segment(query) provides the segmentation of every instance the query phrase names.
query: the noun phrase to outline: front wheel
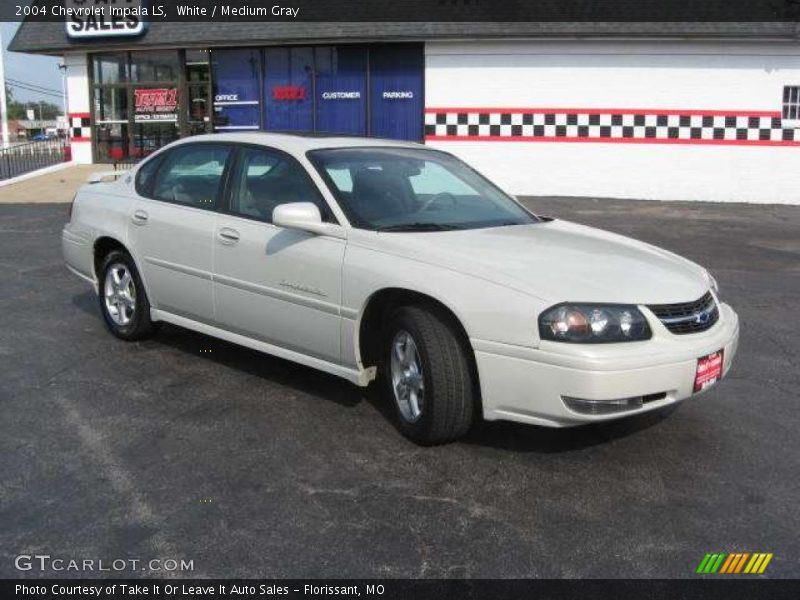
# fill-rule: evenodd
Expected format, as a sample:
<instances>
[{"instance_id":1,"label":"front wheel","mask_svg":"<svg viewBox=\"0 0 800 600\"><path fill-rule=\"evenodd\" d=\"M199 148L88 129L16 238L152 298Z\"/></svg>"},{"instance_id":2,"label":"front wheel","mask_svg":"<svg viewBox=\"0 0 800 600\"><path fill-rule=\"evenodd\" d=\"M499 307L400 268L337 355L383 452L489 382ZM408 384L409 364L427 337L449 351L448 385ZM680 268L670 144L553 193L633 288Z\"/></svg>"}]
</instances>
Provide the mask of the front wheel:
<instances>
[{"instance_id":1,"label":"front wheel","mask_svg":"<svg viewBox=\"0 0 800 600\"><path fill-rule=\"evenodd\" d=\"M99 269L99 303L106 325L115 336L127 341L139 340L150 336L155 328L150 318L150 305L138 272L132 259L127 253L120 251L112 251L104 258Z\"/></svg>"},{"instance_id":2,"label":"front wheel","mask_svg":"<svg viewBox=\"0 0 800 600\"><path fill-rule=\"evenodd\" d=\"M405 436L422 445L442 444L457 439L468 431L472 422L475 398L473 374L465 345L446 316L435 310L422 306L406 306L395 311L385 329L383 371L387 394L393 405L398 428Z\"/></svg>"}]
</instances>

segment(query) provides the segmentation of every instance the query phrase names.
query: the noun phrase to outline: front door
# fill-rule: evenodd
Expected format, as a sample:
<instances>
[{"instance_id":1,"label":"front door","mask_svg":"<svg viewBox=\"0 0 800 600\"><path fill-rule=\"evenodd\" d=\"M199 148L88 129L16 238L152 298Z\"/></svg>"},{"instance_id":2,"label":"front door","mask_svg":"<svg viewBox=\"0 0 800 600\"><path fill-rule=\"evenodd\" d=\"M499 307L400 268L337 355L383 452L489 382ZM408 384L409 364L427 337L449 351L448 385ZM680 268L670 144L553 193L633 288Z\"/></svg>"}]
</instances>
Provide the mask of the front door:
<instances>
[{"instance_id":1,"label":"front door","mask_svg":"<svg viewBox=\"0 0 800 600\"><path fill-rule=\"evenodd\" d=\"M175 314L206 323L213 323L215 319L211 284L214 230L217 204L222 192L223 175L232 153L231 147L220 144L197 143L179 146L144 167L138 182L138 196L131 215L130 237L139 258L150 302L153 307Z\"/></svg>"},{"instance_id":2,"label":"front door","mask_svg":"<svg viewBox=\"0 0 800 600\"><path fill-rule=\"evenodd\" d=\"M277 227L271 223L273 209L280 204L296 202L315 202L326 220L333 220L330 210L306 171L293 157L278 151L255 147L241 147L233 170L228 204L217 218L214 245L214 294L217 318L223 328L276 345L333 362L340 362L340 333L341 275L346 241Z\"/></svg>"}]
</instances>

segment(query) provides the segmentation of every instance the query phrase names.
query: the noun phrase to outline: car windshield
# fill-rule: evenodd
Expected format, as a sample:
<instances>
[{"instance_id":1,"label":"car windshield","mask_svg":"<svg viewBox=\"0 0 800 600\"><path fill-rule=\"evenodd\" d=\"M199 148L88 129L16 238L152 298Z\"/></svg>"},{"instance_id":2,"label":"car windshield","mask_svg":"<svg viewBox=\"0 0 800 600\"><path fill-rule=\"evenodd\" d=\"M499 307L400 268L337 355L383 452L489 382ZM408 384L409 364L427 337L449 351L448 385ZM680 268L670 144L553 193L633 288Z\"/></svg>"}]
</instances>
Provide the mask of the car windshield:
<instances>
[{"instance_id":1,"label":"car windshield","mask_svg":"<svg viewBox=\"0 0 800 600\"><path fill-rule=\"evenodd\" d=\"M325 179L351 223L354 227L382 231L437 231L470 229L535 223L539 220L514 200L468 166L451 155L434 150L406 148L363 147L318 150L309 152L308 157Z\"/></svg>"}]
</instances>

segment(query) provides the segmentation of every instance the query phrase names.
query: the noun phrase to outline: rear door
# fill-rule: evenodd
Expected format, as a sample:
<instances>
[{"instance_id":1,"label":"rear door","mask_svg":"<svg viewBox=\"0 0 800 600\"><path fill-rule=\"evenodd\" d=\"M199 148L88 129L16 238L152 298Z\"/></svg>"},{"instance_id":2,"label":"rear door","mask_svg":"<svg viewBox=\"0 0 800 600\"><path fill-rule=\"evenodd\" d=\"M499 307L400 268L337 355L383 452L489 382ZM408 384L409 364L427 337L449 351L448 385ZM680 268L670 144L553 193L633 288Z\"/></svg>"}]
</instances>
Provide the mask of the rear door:
<instances>
[{"instance_id":1,"label":"rear door","mask_svg":"<svg viewBox=\"0 0 800 600\"><path fill-rule=\"evenodd\" d=\"M342 264L345 250L345 240L281 228L272 224L272 211L280 204L299 202L316 202L324 219L333 222L334 218L316 186L300 163L288 154L267 148L242 146L231 173L229 197L217 218L214 243L214 293L218 318L224 328L257 339L332 362L340 362L340 317Z\"/></svg>"},{"instance_id":2,"label":"rear door","mask_svg":"<svg viewBox=\"0 0 800 600\"><path fill-rule=\"evenodd\" d=\"M150 173L140 174L137 183L137 197L131 216L130 236L140 262L151 305L155 308L206 323L215 322L211 280L212 270L214 230L217 207L221 197L228 166L233 154L231 145L211 143L194 143L179 146L160 157Z\"/></svg>"}]
</instances>

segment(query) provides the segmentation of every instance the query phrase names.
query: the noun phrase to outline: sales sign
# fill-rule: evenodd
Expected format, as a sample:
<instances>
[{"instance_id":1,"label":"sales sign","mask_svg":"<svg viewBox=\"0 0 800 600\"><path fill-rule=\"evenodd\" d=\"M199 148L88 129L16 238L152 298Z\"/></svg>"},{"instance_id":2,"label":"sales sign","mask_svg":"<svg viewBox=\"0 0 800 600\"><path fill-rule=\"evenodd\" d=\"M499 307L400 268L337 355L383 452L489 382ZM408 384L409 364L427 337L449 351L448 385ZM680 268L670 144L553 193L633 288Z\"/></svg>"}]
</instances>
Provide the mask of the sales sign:
<instances>
[{"instance_id":1,"label":"sales sign","mask_svg":"<svg viewBox=\"0 0 800 600\"><path fill-rule=\"evenodd\" d=\"M66 18L66 32L68 37L74 39L82 39L135 36L142 35L146 30L148 11L145 0L64 0L64 9L58 13Z\"/></svg>"},{"instance_id":2,"label":"sales sign","mask_svg":"<svg viewBox=\"0 0 800 600\"><path fill-rule=\"evenodd\" d=\"M134 120L138 123L155 121L166 122L173 122L177 121L178 93L178 88L145 88L134 90L135 112Z\"/></svg>"}]
</instances>

